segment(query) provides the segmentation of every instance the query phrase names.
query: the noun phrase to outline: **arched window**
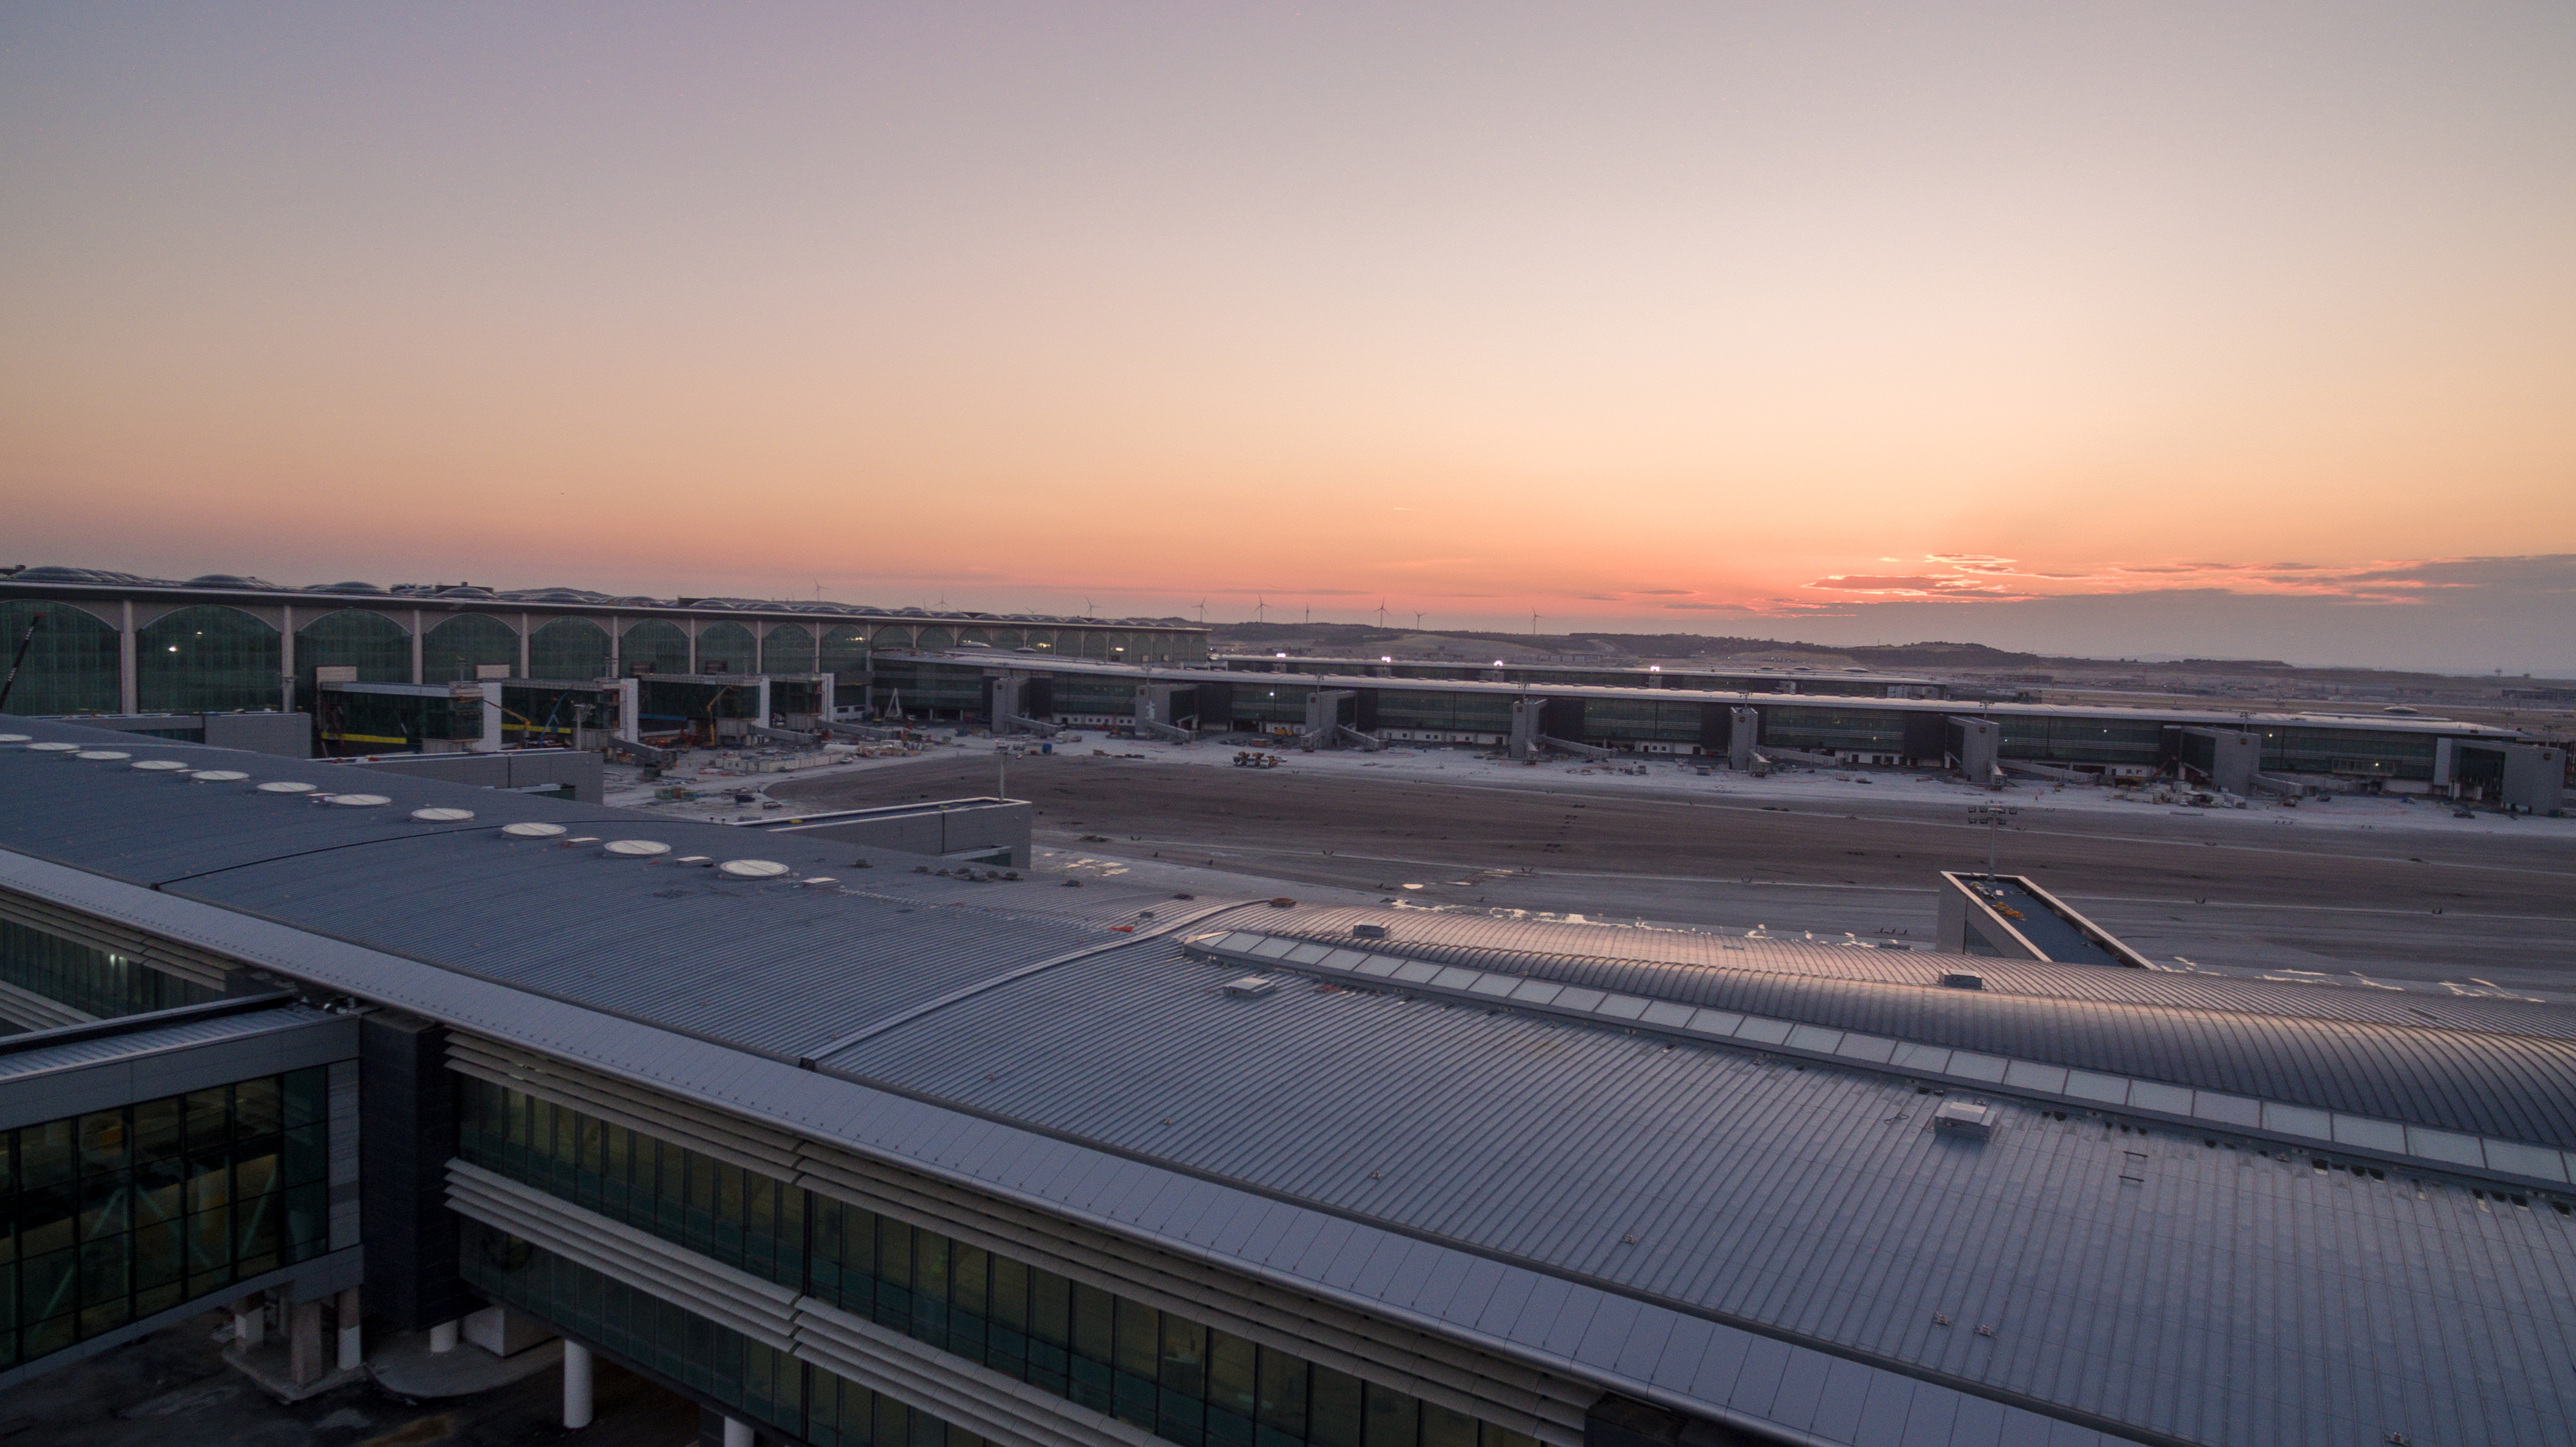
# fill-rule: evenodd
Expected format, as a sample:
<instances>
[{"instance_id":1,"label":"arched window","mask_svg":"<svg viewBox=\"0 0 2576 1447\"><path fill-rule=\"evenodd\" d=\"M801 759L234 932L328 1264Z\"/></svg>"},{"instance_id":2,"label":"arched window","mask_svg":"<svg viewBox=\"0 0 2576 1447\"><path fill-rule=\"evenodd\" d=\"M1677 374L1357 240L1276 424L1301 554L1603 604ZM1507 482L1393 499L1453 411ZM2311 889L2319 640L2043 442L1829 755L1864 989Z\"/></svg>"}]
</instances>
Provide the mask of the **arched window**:
<instances>
[{"instance_id":1,"label":"arched window","mask_svg":"<svg viewBox=\"0 0 2576 1447\"><path fill-rule=\"evenodd\" d=\"M639 672L686 674L691 671L689 638L679 625L665 620L648 620L628 626L621 640L620 660L624 672L629 675Z\"/></svg>"},{"instance_id":2,"label":"arched window","mask_svg":"<svg viewBox=\"0 0 2576 1447\"><path fill-rule=\"evenodd\" d=\"M569 681L595 679L609 675L609 637L606 629L596 622L580 618L560 618L547 622L530 633L529 670L531 677Z\"/></svg>"},{"instance_id":3,"label":"arched window","mask_svg":"<svg viewBox=\"0 0 2576 1447\"><path fill-rule=\"evenodd\" d=\"M813 634L803 625L792 623L772 624L761 642L761 672L775 674L803 674L817 671Z\"/></svg>"},{"instance_id":4,"label":"arched window","mask_svg":"<svg viewBox=\"0 0 2576 1447\"><path fill-rule=\"evenodd\" d=\"M1024 637L1021 629L996 629L991 636L992 645L999 649L1016 649L1024 646Z\"/></svg>"},{"instance_id":5,"label":"arched window","mask_svg":"<svg viewBox=\"0 0 2576 1447\"><path fill-rule=\"evenodd\" d=\"M138 707L145 712L190 712L277 708L281 700L281 641L278 629L241 610L214 604L179 609L137 630Z\"/></svg>"},{"instance_id":6,"label":"arched window","mask_svg":"<svg viewBox=\"0 0 2576 1447\"><path fill-rule=\"evenodd\" d=\"M355 666L357 682L412 682L410 632L386 615L362 609L343 609L319 617L297 629L295 657L299 700L311 700L317 668L326 666Z\"/></svg>"},{"instance_id":7,"label":"arched window","mask_svg":"<svg viewBox=\"0 0 2576 1447\"><path fill-rule=\"evenodd\" d=\"M1080 656L1086 659L1105 659L1109 657L1109 640L1105 633L1095 630L1084 630L1080 635Z\"/></svg>"},{"instance_id":8,"label":"arched window","mask_svg":"<svg viewBox=\"0 0 2576 1447\"><path fill-rule=\"evenodd\" d=\"M71 603L22 599L0 602L0 658L12 657L36 615L43 615L6 704L8 713L23 715L118 711L121 705L118 629Z\"/></svg>"},{"instance_id":9,"label":"arched window","mask_svg":"<svg viewBox=\"0 0 2576 1447\"><path fill-rule=\"evenodd\" d=\"M872 645L876 649L904 649L912 647L912 635L908 629L895 625L888 625L877 628Z\"/></svg>"},{"instance_id":10,"label":"arched window","mask_svg":"<svg viewBox=\"0 0 2576 1447\"><path fill-rule=\"evenodd\" d=\"M1031 629L1026 631L1026 646L1041 652L1058 652L1058 634L1050 630Z\"/></svg>"},{"instance_id":11,"label":"arched window","mask_svg":"<svg viewBox=\"0 0 2576 1447\"><path fill-rule=\"evenodd\" d=\"M954 646L955 639L952 631L944 627L933 626L922 629L918 637L917 647L925 651L930 650L946 649Z\"/></svg>"},{"instance_id":12,"label":"arched window","mask_svg":"<svg viewBox=\"0 0 2576 1447\"><path fill-rule=\"evenodd\" d=\"M983 628L969 627L960 631L958 639L960 644L977 644L990 646L992 642L991 635Z\"/></svg>"},{"instance_id":13,"label":"arched window","mask_svg":"<svg viewBox=\"0 0 2576 1447\"><path fill-rule=\"evenodd\" d=\"M825 634L822 641L821 668L843 682L854 682L869 669L869 647L865 629L859 625L834 625Z\"/></svg>"},{"instance_id":14,"label":"arched window","mask_svg":"<svg viewBox=\"0 0 2576 1447\"><path fill-rule=\"evenodd\" d=\"M447 619L427 629L423 639L423 683L445 683L476 678L478 668L488 665L507 666L515 676L519 667L519 634L500 619L482 614L465 614Z\"/></svg>"},{"instance_id":15,"label":"arched window","mask_svg":"<svg viewBox=\"0 0 2576 1447\"><path fill-rule=\"evenodd\" d=\"M721 621L701 626L697 640L697 673L751 674L759 671L759 647L749 628L736 622Z\"/></svg>"}]
</instances>

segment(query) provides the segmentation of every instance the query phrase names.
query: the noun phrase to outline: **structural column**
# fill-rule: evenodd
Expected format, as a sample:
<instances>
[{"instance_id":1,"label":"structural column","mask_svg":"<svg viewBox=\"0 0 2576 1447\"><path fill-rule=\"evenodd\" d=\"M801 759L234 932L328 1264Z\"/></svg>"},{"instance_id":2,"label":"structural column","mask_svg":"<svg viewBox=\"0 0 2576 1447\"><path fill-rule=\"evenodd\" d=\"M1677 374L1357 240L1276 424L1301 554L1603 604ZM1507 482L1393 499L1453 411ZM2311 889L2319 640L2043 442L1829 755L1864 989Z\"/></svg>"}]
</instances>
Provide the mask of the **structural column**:
<instances>
[{"instance_id":1,"label":"structural column","mask_svg":"<svg viewBox=\"0 0 2576 1447\"><path fill-rule=\"evenodd\" d=\"M411 611L410 662L410 682L414 685L420 685L424 679L423 652L423 636L424 616L421 610L415 609Z\"/></svg>"},{"instance_id":2,"label":"structural column","mask_svg":"<svg viewBox=\"0 0 2576 1447\"><path fill-rule=\"evenodd\" d=\"M524 681L530 676L531 658L531 643L530 639L532 623L530 616L523 613L519 618L519 652L517 676Z\"/></svg>"},{"instance_id":3,"label":"structural column","mask_svg":"<svg viewBox=\"0 0 2576 1447\"><path fill-rule=\"evenodd\" d=\"M729 1417L724 1418L723 1447L755 1447L756 1442L754 1429L751 1424Z\"/></svg>"},{"instance_id":4,"label":"structural column","mask_svg":"<svg viewBox=\"0 0 2576 1447\"><path fill-rule=\"evenodd\" d=\"M429 1350L436 1355L452 1352L458 1344L459 1324L455 1319L433 1324L430 1333Z\"/></svg>"},{"instance_id":5,"label":"structural column","mask_svg":"<svg viewBox=\"0 0 2576 1447\"><path fill-rule=\"evenodd\" d=\"M289 1378L298 1386L308 1385L324 1376L321 1339L322 1302L316 1301L295 1303L288 1306Z\"/></svg>"},{"instance_id":6,"label":"structural column","mask_svg":"<svg viewBox=\"0 0 2576 1447\"><path fill-rule=\"evenodd\" d=\"M569 1430L589 1426L593 1419L593 1357L589 1348L566 1337L563 1341L562 1379L563 1389L563 1426Z\"/></svg>"},{"instance_id":7,"label":"structural column","mask_svg":"<svg viewBox=\"0 0 2576 1447\"><path fill-rule=\"evenodd\" d=\"M353 1286L338 1293L335 1309L337 1329L337 1368L344 1371L356 1370L363 1362L360 1291Z\"/></svg>"},{"instance_id":8,"label":"structural column","mask_svg":"<svg viewBox=\"0 0 2576 1447\"><path fill-rule=\"evenodd\" d=\"M265 1322L263 1297L254 1294L236 1301L232 1306L236 1344L246 1349L255 1348L263 1344Z\"/></svg>"},{"instance_id":9,"label":"structural column","mask_svg":"<svg viewBox=\"0 0 2576 1447\"><path fill-rule=\"evenodd\" d=\"M281 712L294 712L296 671L295 652L296 626L292 605L284 605L281 610L280 642L281 646Z\"/></svg>"},{"instance_id":10,"label":"structural column","mask_svg":"<svg viewBox=\"0 0 2576 1447\"><path fill-rule=\"evenodd\" d=\"M139 703L137 641L132 599L122 600L119 645L120 689L120 711L128 715L140 712Z\"/></svg>"}]
</instances>

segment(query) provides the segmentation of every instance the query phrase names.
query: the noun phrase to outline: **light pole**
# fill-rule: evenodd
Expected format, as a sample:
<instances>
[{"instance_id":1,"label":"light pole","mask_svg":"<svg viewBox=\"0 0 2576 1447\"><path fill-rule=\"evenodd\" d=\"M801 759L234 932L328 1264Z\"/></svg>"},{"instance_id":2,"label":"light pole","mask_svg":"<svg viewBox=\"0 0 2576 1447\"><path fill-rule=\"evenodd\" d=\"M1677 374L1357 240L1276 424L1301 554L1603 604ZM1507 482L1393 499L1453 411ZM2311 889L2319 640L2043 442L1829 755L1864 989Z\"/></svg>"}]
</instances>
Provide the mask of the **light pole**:
<instances>
[{"instance_id":1,"label":"light pole","mask_svg":"<svg viewBox=\"0 0 2576 1447\"><path fill-rule=\"evenodd\" d=\"M1972 821L1986 826L1989 831L1989 859L1986 874L1989 879L1995 877L1997 870L1996 852L1997 838L2008 817L2018 811L1997 802L1972 806L1968 812Z\"/></svg>"}]
</instances>

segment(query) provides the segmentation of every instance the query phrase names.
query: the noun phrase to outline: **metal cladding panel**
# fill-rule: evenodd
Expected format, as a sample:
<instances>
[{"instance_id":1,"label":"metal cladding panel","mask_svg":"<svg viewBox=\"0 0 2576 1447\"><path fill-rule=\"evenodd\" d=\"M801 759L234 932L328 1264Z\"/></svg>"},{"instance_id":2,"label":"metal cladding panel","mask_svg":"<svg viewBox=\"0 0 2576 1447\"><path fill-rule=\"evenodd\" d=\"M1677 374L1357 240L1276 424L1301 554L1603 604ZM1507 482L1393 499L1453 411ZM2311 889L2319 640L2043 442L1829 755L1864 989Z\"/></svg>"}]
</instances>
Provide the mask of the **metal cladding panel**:
<instances>
[{"instance_id":1,"label":"metal cladding panel","mask_svg":"<svg viewBox=\"0 0 2576 1447\"><path fill-rule=\"evenodd\" d=\"M2368 1176L2211 1144L2186 1131L2136 1133L2003 1100L1994 1137L1973 1143L1926 1130L1933 1099L1901 1080L1449 1003L1305 983L1256 1000L1222 994L1233 968L1160 943L1076 962L950 1006L833 1058L824 1067L1546 1271L1496 1297L1451 1283L1448 1302L1484 1329L1534 1336L1551 1351L1616 1363L1642 1322L1601 1321L1601 1299L1565 1287L1587 1281L1672 1305L2146 1431L2214 1442L2435 1440L2545 1441L2576 1427L2576 1366L2549 1345L2576 1332L2576 1224L2541 1199L2519 1205L2453 1184ZM1308 1254L1276 1221L1228 1228L1225 1249L1271 1260ZM1775 1419L1806 1378L1780 1375L1753 1388ZM2528 1422L2496 1409L2497 1395L2533 1404Z\"/></svg>"},{"instance_id":2,"label":"metal cladding panel","mask_svg":"<svg viewBox=\"0 0 2576 1447\"><path fill-rule=\"evenodd\" d=\"M220 1016L0 1054L0 1081L133 1059L154 1054L255 1037L326 1023L338 1018L315 1010L283 1003L277 1008Z\"/></svg>"},{"instance_id":3,"label":"metal cladding panel","mask_svg":"<svg viewBox=\"0 0 2576 1447\"><path fill-rule=\"evenodd\" d=\"M1418 930L1408 919L1407 934L1447 936L1361 941L1376 952L1547 979L1877 1036L2154 1080L2445 1129L2564 1147L2576 1145L2576 1041L2559 1034L2565 1007L2501 1001L2439 1002L2478 1005L2481 1024L2529 1023L2534 1030L2439 1028L2425 1023L2268 1012L2249 1004L2220 1008L1948 990L1933 981L1894 981L1765 968L1771 958L1792 954L1878 956L1875 950L1771 944L1768 958L1749 940L1740 965L1722 937L1622 930L1601 933L1677 953L1676 939L1698 942L1728 964L1704 966L1503 949L1492 941L1511 938L1509 923L1479 918L1465 928ZM1277 938L1291 918L1243 922ZM1297 931L1311 938L1350 943L1343 932ZM2158 977L2142 971L2094 969L2087 974Z\"/></svg>"}]
</instances>

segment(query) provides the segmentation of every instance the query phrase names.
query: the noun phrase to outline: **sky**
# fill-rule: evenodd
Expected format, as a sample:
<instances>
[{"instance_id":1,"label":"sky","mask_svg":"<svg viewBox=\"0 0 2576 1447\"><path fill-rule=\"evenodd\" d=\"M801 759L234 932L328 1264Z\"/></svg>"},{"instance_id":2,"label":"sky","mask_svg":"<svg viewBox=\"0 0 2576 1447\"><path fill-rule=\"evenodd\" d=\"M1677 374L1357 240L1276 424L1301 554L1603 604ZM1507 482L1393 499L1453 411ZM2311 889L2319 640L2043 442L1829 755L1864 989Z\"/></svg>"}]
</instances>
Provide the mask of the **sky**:
<instances>
[{"instance_id":1,"label":"sky","mask_svg":"<svg viewBox=\"0 0 2576 1447\"><path fill-rule=\"evenodd\" d=\"M1446 627L1692 631L1856 643L1944 638L2089 655L2234 656L2475 671L2576 670L2576 6L2330 4L497 6L13 5L0 21L0 561L310 581L453 581L1071 613L1391 620Z\"/></svg>"}]
</instances>

